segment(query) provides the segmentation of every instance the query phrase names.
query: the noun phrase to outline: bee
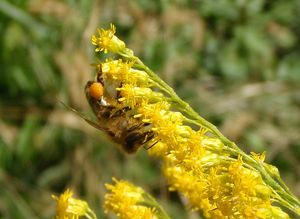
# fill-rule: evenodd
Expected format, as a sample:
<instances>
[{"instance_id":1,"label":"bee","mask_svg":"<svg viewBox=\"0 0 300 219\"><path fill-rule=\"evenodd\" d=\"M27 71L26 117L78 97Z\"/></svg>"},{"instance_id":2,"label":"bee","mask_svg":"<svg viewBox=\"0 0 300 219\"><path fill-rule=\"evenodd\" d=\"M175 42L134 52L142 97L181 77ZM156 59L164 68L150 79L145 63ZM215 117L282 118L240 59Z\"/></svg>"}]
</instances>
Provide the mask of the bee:
<instances>
[{"instance_id":1,"label":"bee","mask_svg":"<svg viewBox=\"0 0 300 219\"><path fill-rule=\"evenodd\" d=\"M154 138L154 134L152 130L152 124L143 122L141 118L134 118L134 111L129 107L120 107L118 100L121 96L119 91L115 89L121 86L121 84L105 80L99 71L95 81L87 81L85 88L85 94L91 108L98 120L96 123L82 116L86 121L94 127L105 132L116 144L120 145L123 150L128 153L135 153L143 145L147 150L154 145L154 144L147 148L145 147L149 141Z\"/></svg>"}]
</instances>

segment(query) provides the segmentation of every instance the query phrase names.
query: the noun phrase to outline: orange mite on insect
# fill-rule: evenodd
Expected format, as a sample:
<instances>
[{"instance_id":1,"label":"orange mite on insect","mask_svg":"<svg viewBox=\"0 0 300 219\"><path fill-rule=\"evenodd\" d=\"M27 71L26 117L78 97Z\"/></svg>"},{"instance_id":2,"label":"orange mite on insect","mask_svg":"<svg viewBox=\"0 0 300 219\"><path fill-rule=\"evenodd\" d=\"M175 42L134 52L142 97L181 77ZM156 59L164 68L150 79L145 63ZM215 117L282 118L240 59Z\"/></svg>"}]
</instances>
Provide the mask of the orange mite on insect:
<instances>
[{"instance_id":1,"label":"orange mite on insect","mask_svg":"<svg viewBox=\"0 0 300 219\"><path fill-rule=\"evenodd\" d=\"M102 84L98 82L94 82L89 88L89 92L90 96L96 99L100 99L103 95L103 90L104 92L103 86Z\"/></svg>"}]
</instances>

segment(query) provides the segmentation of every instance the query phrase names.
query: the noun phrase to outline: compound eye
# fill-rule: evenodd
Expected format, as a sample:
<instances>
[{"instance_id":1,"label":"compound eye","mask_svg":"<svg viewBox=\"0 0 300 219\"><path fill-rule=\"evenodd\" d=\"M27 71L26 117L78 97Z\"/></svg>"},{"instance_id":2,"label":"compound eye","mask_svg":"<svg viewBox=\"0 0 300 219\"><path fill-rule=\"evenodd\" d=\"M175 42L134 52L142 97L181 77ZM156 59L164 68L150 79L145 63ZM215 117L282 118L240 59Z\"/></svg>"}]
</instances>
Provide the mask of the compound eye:
<instances>
[{"instance_id":1,"label":"compound eye","mask_svg":"<svg viewBox=\"0 0 300 219\"><path fill-rule=\"evenodd\" d=\"M103 96L103 86L102 84L98 82L94 82L89 88L89 92L90 96L98 100L99 99Z\"/></svg>"}]
</instances>

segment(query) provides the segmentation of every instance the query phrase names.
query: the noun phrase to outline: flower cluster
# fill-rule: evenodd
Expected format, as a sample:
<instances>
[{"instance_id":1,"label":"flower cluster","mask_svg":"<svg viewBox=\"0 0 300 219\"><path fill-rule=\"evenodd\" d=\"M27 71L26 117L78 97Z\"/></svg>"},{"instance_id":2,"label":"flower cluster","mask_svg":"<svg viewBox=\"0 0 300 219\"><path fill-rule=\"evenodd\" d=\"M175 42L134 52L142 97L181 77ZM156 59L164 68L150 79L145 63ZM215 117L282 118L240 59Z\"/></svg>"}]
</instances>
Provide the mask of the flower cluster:
<instances>
[{"instance_id":1,"label":"flower cluster","mask_svg":"<svg viewBox=\"0 0 300 219\"><path fill-rule=\"evenodd\" d=\"M156 135L149 144L159 143L159 147L154 146L149 149L149 154L158 156L162 158L164 162L164 172L169 184L171 190L175 190L181 192L188 198L190 206L195 210L201 210L207 218L222 218L235 216L235 218L288 218L288 215L283 212L277 207L271 205L272 191L264 182L258 172L245 166L241 158L232 156L224 150L224 146L218 138L212 137L206 134L209 131L202 127L197 130L193 130L190 126L185 124L186 119L182 113L171 110L172 105L166 101L167 97L153 98L159 96L157 92L149 88L133 86L130 82L123 82L122 86L119 90L127 92L121 92L122 96L130 107L134 108L137 112L137 116L141 116L144 122L151 123L153 126L152 130Z\"/></svg>"},{"instance_id":2,"label":"flower cluster","mask_svg":"<svg viewBox=\"0 0 300 219\"><path fill-rule=\"evenodd\" d=\"M73 198L73 193L71 190L67 189L65 192L58 197L54 195L52 196L55 201L56 199L56 215L53 219L78 219L83 216L89 219L97 219L97 218L95 214L89 207L87 203L88 202L82 201L83 200Z\"/></svg>"},{"instance_id":3,"label":"flower cluster","mask_svg":"<svg viewBox=\"0 0 300 219\"><path fill-rule=\"evenodd\" d=\"M183 167L177 166L168 167L164 169L166 177L168 178L170 185L170 190L182 192L189 199L191 207L195 210L202 210L205 217L209 218L288 218L290 217L279 208L271 205L271 191L262 181L261 177L257 174L243 167L243 163L241 160L237 160L228 166L220 165L210 168L208 172L198 171L197 175L192 171L186 171Z\"/></svg>"},{"instance_id":4,"label":"flower cluster","mask_svg":"<svg viewBox=\"0 0 300 219\"><path fill-rule=\"evenodd\" d=\"M122 219L138 219L142 218L145 219L155 219L157 218L155 214L155 208L147 207L141 204L146 201L144 197L145 192L140 188L133 185L126 181L118 181L115 179L113 179L116 185L106 184L106 188L111 192L105 195L105 205L104 205L106 213L110 211L114 212L119 217Z\"/></svg>"},{"instance_id":5,"label":"flower cluster","mask_svg":"<svg viewBox=\"0 0 300 219\"><path fill-rule=\"evenodd\" d=\"M135 56L131 50L127 49L125 44L114 35L115 29L112 25L110 30L99 30L99 37L93 36L92 43L97 46L96 51L110 52L119 54L122 58L118 60L108 60L98 65L98 70L103 74L106 84L114 85L112 89L119 93L116 103L119 108L126 107L135 113L132 117L139 118L145 123L150 124L153 137L144 147L148 149L149 154L160 158L163 162L163 170L169 185L169 190L181 192L189 200L189 204L192 209L202 211L207 218L290 218L281 208L273 206L274 201L279 202L278 193L274 192L274 188L280 188L271 180L266 182L261 173L267 174L264 162L265 155L254 154L250 156L243 153L227 140L211 125L194 112L188 105L179 98L171 88L167 85ZM113 192L106 197L106 209L115 211L122 218L134 218L133 216L144 214L149 218L153 212L135 204L141 197L140 192L125 182L117 182L116 186L107 185L107 188ZM125 216L128 211L131 217ZM114 96L108 93L106 95Z\"/></svg>"},{"instance_id":6,"label":"flower cluster","mask_svg":"<svg viewBox=\"0 0 300 219\"><path fill-rule=\"evenodd\" d=\"M109 30L99 29L98 28L98 32L99 36L98 37L94 35L92 37L91 41L93 45L97 46L95 50L96 52L103 51L104 53L111 52L117 52L122 50L125 49L125 43L119 39L114 35L116 31L116 30L115 26L111 24L110 28Z\"/></svg>"}]
</instances>

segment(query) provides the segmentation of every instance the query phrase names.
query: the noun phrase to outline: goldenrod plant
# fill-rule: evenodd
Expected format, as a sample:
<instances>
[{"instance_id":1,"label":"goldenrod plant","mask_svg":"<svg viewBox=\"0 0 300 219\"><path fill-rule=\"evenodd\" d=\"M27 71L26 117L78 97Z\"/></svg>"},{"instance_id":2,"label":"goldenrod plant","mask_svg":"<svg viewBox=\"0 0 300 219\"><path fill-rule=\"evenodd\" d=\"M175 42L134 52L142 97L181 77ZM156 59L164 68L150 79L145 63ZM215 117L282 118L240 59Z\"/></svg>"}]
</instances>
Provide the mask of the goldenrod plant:
<instances>
[{"instance_id":1,"label":"goldenrod plant","mask_svg":"<svg viewBox=\"0 0 300 219\"><path fill-rule=\"evenodd\" d=\"M150 157L147 152L154 154L164 145L160 142L151 147L150 141L133 156L122 155L106 135L91 127L71 112L62 107L60 100L84 113L89 110L83 90L84 84L95 74L90 64L99 56L125 62L129 60L110 51L94 53L90 38L94 33L98 39L97 27L103 27L106 34L112 20L117 28L115 36L125 42L124 46L128 48L175 90L178 95L203 117L218 127L222 133L250 155L250 150L259 153L267 151L265 161L279 168L281 177L296 196L300 199L300 79L299 0L283 1L258 0L248 1L223 0L219 1L204 0L198 1L185 0L175 1L71 0L0 0L0 30L1 64L0 85L0 218L25 219L48 219L54 216L54 201L49 194L60 194L69 186L74 190L74 197L85 200L94 211L98 218L116 218L116 216L105 216L101 206L105 193L104 184L112 177L129 180L153 195L165 208L171 218L190 219L201 218L201 210L193 212L187 210L188 199L177 191L167 193L166 179L162 174L169 174L171 169L162 171L160 167L166 167L161 157ZM280 207L292 218L300 217L273 200L272 205ZM199 131L198 125L192 125L193 130ZM278 171L269 166L269 171ZM179 111L172 106L171 110ZM174 186L173 190L180 190Z\"/></svg>"},{"instance_id":2,"label":"goldenrod plant","mask_svg":"<svg viewBox=\"0 0 300 219\"><path fill-rule=\"evenodd\" d=\"M140 145L147 149L149 155L154 156L162 160L162 169L171 191L177 191L186 197L191 210L200 211L207 218L259 218L263 219L280 218L289 218L287 210L291 211L300 217L300 201L291 192L282 180L276 167L264 162L266 153L258 154L254 153L246 154L233 142L228 139L212 124L204 119L176 94L174 90L169 86L137 57L135 56L133 51L126 47L126 44L115 35L116 31L115 25L111 25L109 29L98 29L98 35L92 36L92 44L96 46L95 52L103 52L111 55L109 59L96 63L97 73L95 82L102 84L101 91L93 97L106 104L112 106L116 111L120 110L127 115L124 120L134 121L140 126L134 127L140 129ZM106 186L113 193L107 196L106 209L114 211L122 218L133 218L121 215L121 209L124 204L122 199L117 196L119 191L130 186L118 181L116 186ZM138 199L139 189L130 194L134 194L134 200ZM150 215L153 210L142 210ZM137 139L137 134L133 135ZM139 148L134 148L134 152Z\"/></svg>"},{"instance_id":3,"label":"goldenrod plant","mask_svg":"<svg viewBox=\"0 0 300 219\"><path fill-rule=\"evenodd\" d=\"M128 182L123 180L119 181L113 178L114 184L106 184L106 188L110 192L105 195L105 202L104 207L105 209L105 213L112 212L116 213L116 215L122 219L130 219L128 218L136 219L140 218L147 219L169 219L169 217L162 207L158 204L152 196L145 192L142 188L134 186L134 185Z\"/></svg>"},{"instance_id":4,"label":"goldenrod plant","mask_svg":"<svg viewBox=\"0 0 300 219\"><path fill-rule=\"evenodd\" d=\"M106 184L105 186L109 192L105 196L105 201L104 205L105 213L114 212L119 218L124 219L170 219L166 212L164 210L155 200L152 196L145 192L142 188L134 186L134 185L128 182L123 180L119 181L113 178L114 184ZM65 192L58 197L54 195L52 196L56 203L56 216L52 219L77 219L82 218L93 219L97 219L96 215L90 208L87 202L82 200L73 198L73 193L69 188Z\"/></svg>"},{"instance_id":5,"label":"goldenrod plant","mask_svg":"<svg viewBox=\"0 0 300 219\"><path fill-rule=\"evenodd\" d=\"M84 201L73 197L73 193L74 192L69 189L68 188L65 192L58 197L54 195L52 196L53 198L56 202L56 215L53 219L78 219L83 216L89 219L97 219L97 217L93 211L90 208L87 202Z\"/></svg>"}]
</instances>

